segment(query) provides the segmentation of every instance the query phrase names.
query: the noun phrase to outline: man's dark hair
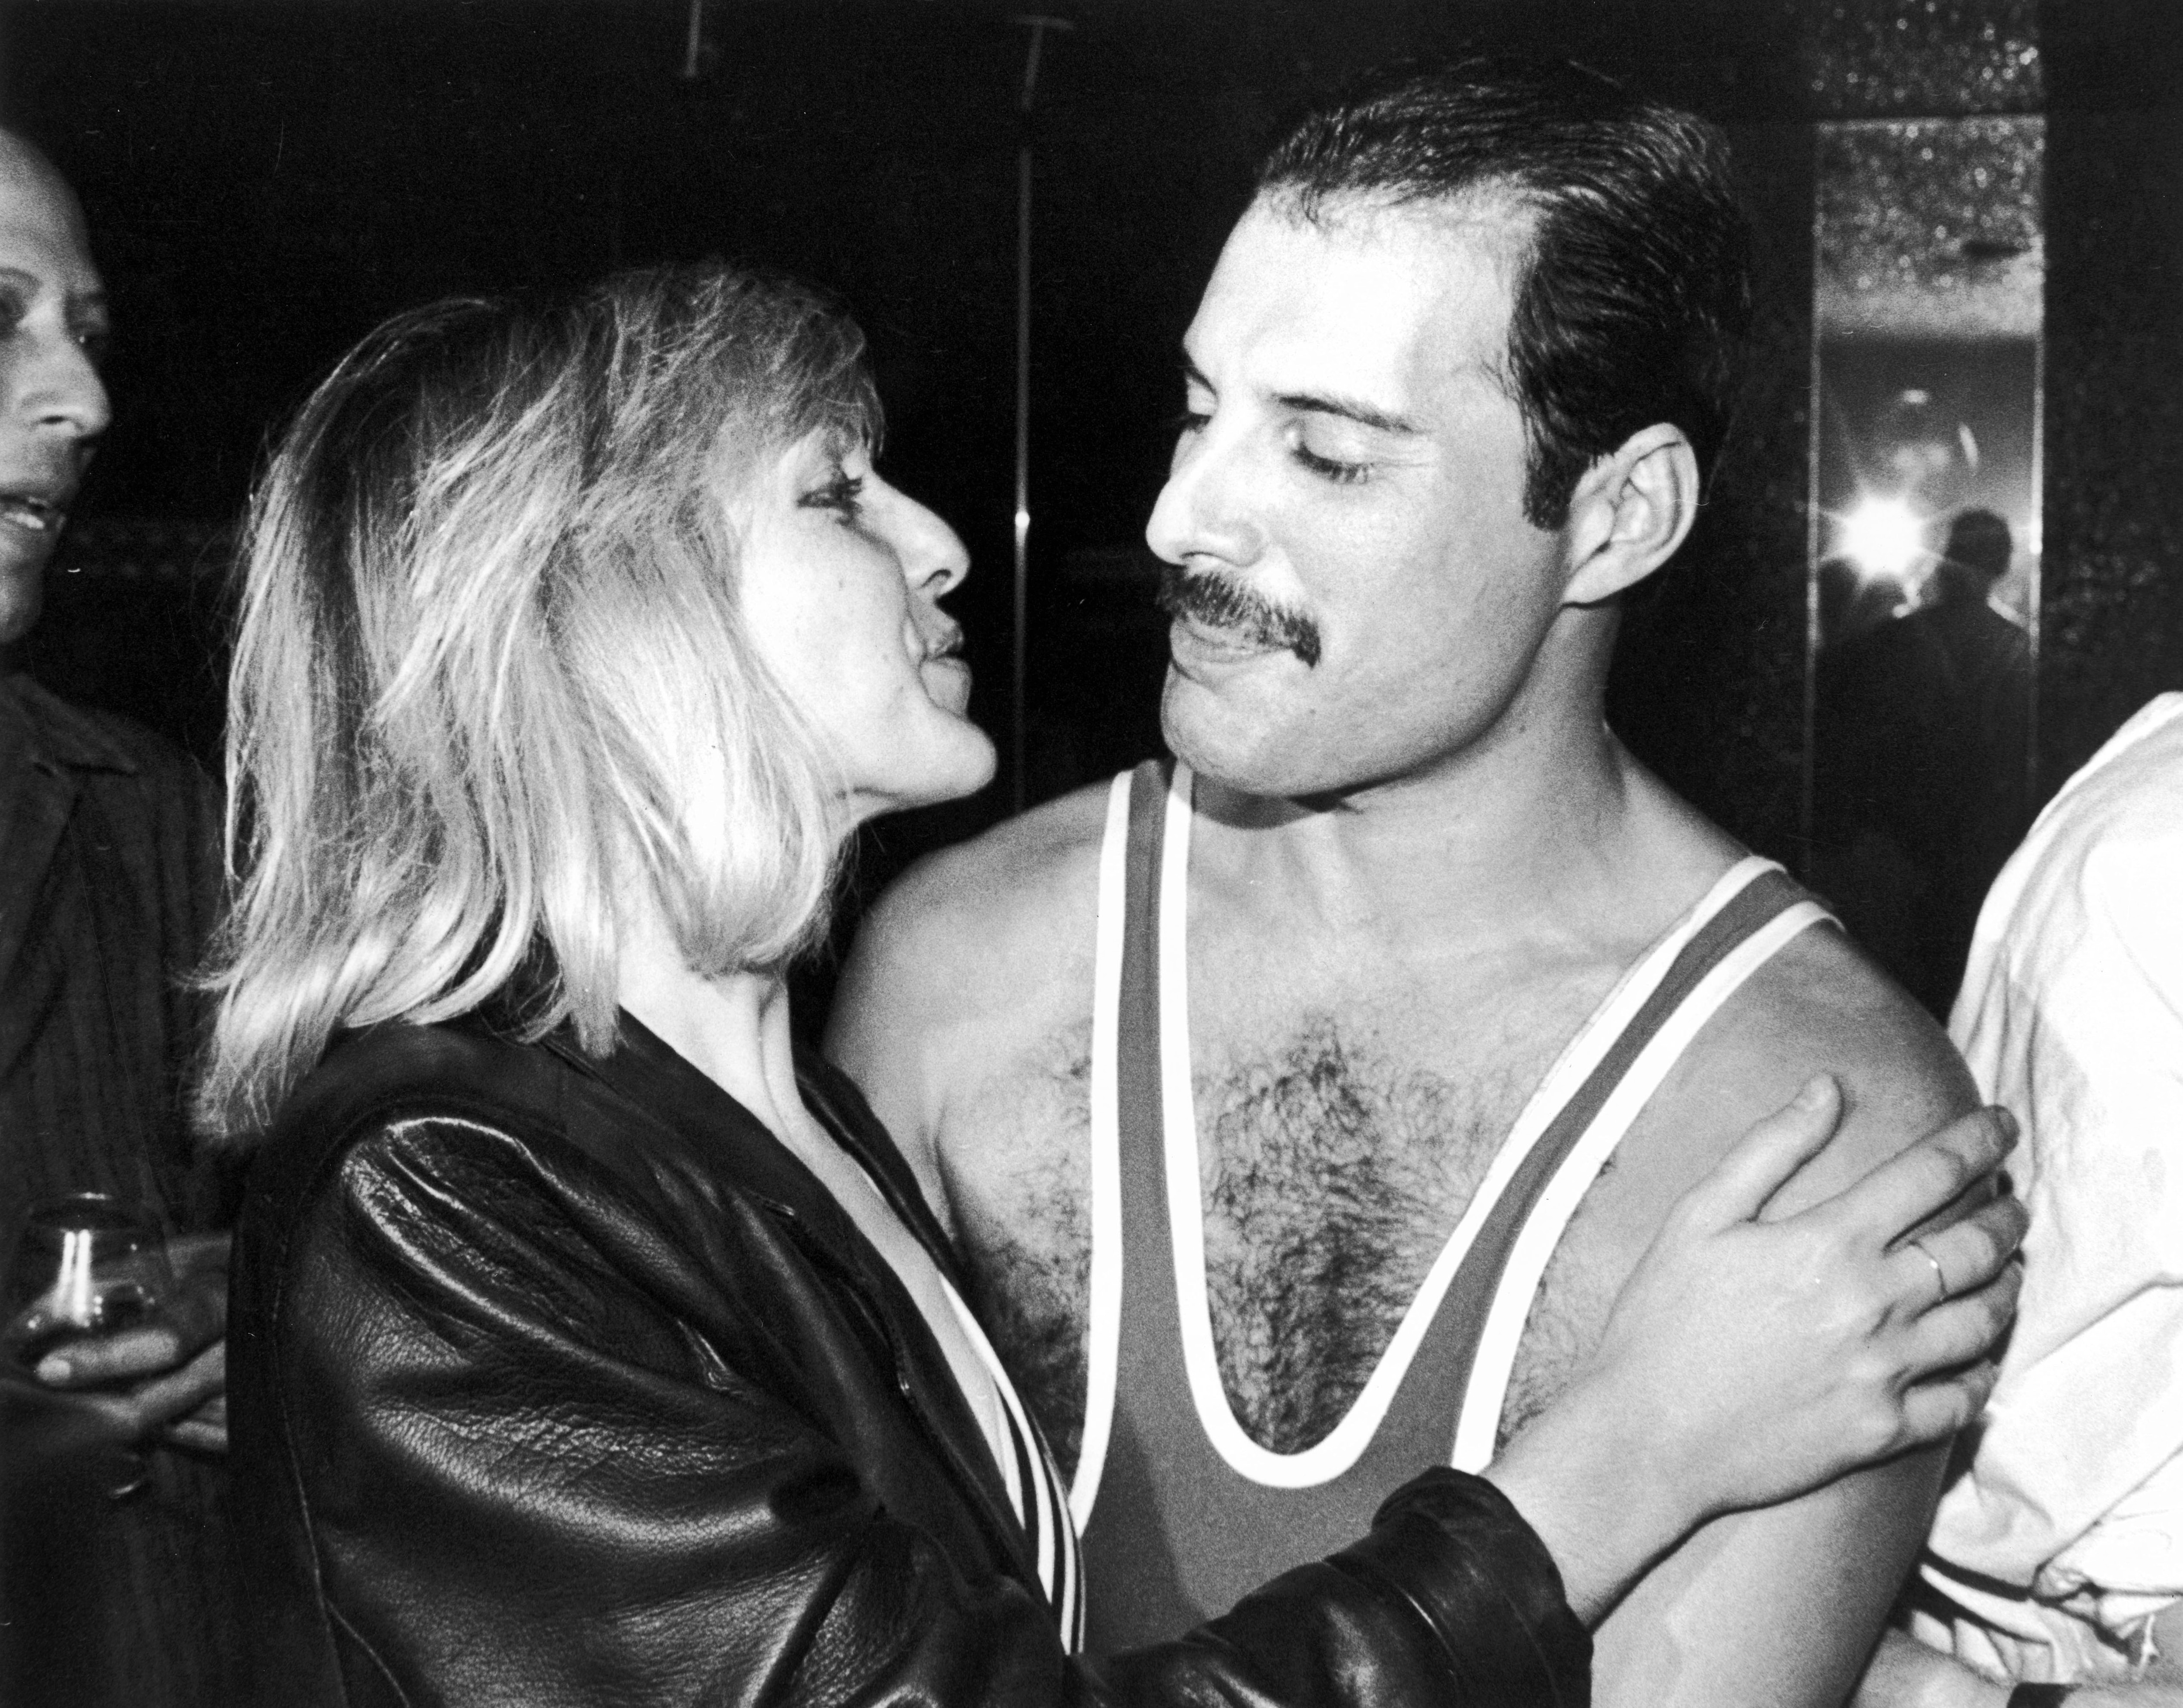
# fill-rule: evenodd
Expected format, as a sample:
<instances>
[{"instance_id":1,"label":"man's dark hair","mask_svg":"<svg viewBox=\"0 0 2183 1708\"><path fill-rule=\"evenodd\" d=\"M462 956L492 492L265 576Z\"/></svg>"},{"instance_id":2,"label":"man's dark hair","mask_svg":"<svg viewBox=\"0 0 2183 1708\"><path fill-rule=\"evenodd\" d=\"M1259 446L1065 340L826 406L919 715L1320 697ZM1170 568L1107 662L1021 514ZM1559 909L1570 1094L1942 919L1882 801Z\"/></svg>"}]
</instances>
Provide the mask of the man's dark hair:
<instances>
[{"instance_id":1,"label":"man's dark hair","mask_svg":"<svg viewBox=\"0 0 2183 1708\"><path fill-rule=\"evenodd\" d=\"M1305 219L1316 219L1329 199L1355 196L1397 205L1502 193L1530 212L1533 222L1514 293L1504 383L1524 415L1530 449L1525 513L1538 527L1559 527L1583 470L1646 426L1666 421L1683 430L1708 471L1719 450L1732 401L1739 347L1749 318L1750 229L1730 186L1725 139L1715 127L1693 115L1640 100L1608 78L1573 65L1493 58L1373 73L1307 112L1269 152L1258 176L1260 192L1290 198Z\"/></svg>"}]
</instances>

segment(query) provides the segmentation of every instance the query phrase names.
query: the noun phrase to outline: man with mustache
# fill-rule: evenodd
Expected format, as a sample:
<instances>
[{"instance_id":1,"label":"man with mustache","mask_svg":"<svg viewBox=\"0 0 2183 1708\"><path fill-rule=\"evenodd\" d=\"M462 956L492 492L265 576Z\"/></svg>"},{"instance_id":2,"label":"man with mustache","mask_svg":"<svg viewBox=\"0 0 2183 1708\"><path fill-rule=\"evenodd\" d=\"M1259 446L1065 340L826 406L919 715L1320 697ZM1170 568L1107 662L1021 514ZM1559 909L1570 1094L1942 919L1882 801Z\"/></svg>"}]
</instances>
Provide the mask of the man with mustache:
<instances>
[{"instance_id":1,"label":"man with mustache","mask_svg":"<svg viewBox=\"0 0 2183 1708\"><path fill-rule=\"evenodd\" d=\"M194 1035L195 999L181 987L210 927L219 884L217 796L200 770L171 746L124 719L64 702L16 668L13 649L37 621L47 563L110 410L97 366L108 336L107 303L75 197L49 163L22 139L0 130L0 1244L11 1248L33 1203L92 1190L142 1203L175 1229L206 1228L221 1209L220 1184L190 1155L180 1109L180 1079ZM0 1455L0 1695L8 1701L149 1705L228 1702L239 1693L239 1611L231 1598L222 1467L155 1444L222 1452L225 1237L205 1234L173 1246L181 1285L151 1322L121 1333L62 1343L8 1378ZM150 1447L144 1483L116 1498L101 1450L128 1443Z\"/></svg>"},{"instance_id":2,"label":"man with mustache","mask_svg":"<svg viewBox=\"0 0 2183 1708\"><path fill-rule=\"evenodd\" d=\"M1677 1192L1815 1070L1840 1075L1848 1101L1840 1134L1775 1208L1829 1193L1973 1100L1947 1040L1787 880L1674 797L1604 727L1603 694L1622 595L1668 563L1690 528L1725 422L1747 291L1747 236L1716 131L1572 67L1479 62L1374 80L1304 118L1272 151L1183 341L1186 419L1148 530L1174 620L1162 723L1177 761L1057 801L914 869L875 908L846 971L830 1044L916 1162L979 1278L980 1308L1074 1476L1096 1646L1166 1634L1283 1562L1312 1558L1399 1466L1481 1464L1571 1370ZM1786 1506L1715 1522L1664 1557L1597 1631L1597 1699L1605 1704L1835 1704L1847 1697L1923 1535L1941 1467L1928 1452L1866 1471Z\"/></svg>"}]
</instances>

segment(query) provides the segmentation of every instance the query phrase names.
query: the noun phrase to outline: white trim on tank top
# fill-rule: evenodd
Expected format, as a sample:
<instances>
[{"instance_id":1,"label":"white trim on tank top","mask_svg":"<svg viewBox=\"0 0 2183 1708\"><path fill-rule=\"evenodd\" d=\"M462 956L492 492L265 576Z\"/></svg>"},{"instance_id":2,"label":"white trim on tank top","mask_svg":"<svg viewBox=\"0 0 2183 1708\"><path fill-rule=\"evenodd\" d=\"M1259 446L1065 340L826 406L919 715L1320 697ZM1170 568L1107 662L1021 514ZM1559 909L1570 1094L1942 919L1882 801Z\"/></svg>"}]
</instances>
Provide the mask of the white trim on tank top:
<instances>
[{"instance_id":1,"label":"white trim on tank top","mask_svg":"<svg viewBox=\"0 0 2183 1708\"><path fill-rule=\"evenodd\" d=\"M1088 1277L1087 1395L1078 1463L1068 1497L1071 1515L1080 1533L1090 1519L1108 1448L1116 1395L1123 1270L1119 1146L1118 1021L1124 945L1131 773L1124 771L1111 785L1099 865L1090 1071L1090 1112L1092 1248Z\"/></svg>"},{"instance_id":2,"label":"white trim on tank top","mask_svg":"<svg viewBox=\"0 0 2183 1708\"><path fill-rule=\"evenodd\" d=\"M1214 1347L1204 1273L1203 1216L1188 1027L1186 892L1193 776L1178 762L1166 797L1158 898L1158 1012L1166 1176L1184 1357L1195 1408L1209 1442L1237 1473L1268 1487L1305 1488L1329 1482L1353 1467L1375 1434L1464 1256L1521 1162L1606 1054L1696 933L1756 878L1779 867L1754 855L1733 865L1690 911L1628 969L1559 1055L1523 1110L1350 1411L1324 1439L1296 1454L1277 1454L1249 1439L1229 1407ZM1103 857L1095 966L1103 966L1110 932L1114 944L1114 1000L1108 1004L1096 973L1092 1077L1092 1324L1086 1428L1070 1506L1080 1525L1089 1522L1112 1422L1121 1295L1118 1079L1112 1060L1119 994L1123 884L1114 883L1111 916L1107 868L1117 840L1125 839L1130 773L1114 779ZM1603 1163L1636 1114L1634 1108L1602 1145L1599 1120L1580 1144ZM1108 1043L1107 1072L1100 1071L1101 1041ZM1497 1311L1508 1289L1497 1290Z\"/></svg>"},{"instance_id":3,"label":"white trim on tank top","mask_svg":"<svg viewBox=\"0 0 2183 1708\"><path fill-rule=\"evenodd\" d=\"M1736 946L1705 975L1646 1044L1547 1184L1518 1233L1480 1335L1458 1422L1450 1462L1458 1469L1481 1472L1493 1458L1498 1423L1534 1294L1567 1224L1613 1151L1696 1034L1753 974L1793 938L1830 916L1812 901L1796 901Z\"/></svg>"},{"instance_id":4,"label":"white trim on tank top","mask_svg":"<svg viewBox=\"0 0 2183 1708\"><path fill-rule=\"evenodd\" d=\"M1073 1653L1078 1646L1079 1605L1082 1598L1082 1575L1076 1531L1067 1511L1057 1468L1053 1464L985 1330L953 1284L942 1274L941 1284L963 1330L992 1378L994 1389L1013 1428L1013 1440L1005 1430L992 1445L1001 1463L1005 1487L1019 1522L1030 1528L1035 1508L1039 1536L1037 1568L1041 1581L1055 1604L1066 1647ZM1012 1448L1019 1444L1035 1487L1025 1489Z\"/></svg>"}]
</instances>

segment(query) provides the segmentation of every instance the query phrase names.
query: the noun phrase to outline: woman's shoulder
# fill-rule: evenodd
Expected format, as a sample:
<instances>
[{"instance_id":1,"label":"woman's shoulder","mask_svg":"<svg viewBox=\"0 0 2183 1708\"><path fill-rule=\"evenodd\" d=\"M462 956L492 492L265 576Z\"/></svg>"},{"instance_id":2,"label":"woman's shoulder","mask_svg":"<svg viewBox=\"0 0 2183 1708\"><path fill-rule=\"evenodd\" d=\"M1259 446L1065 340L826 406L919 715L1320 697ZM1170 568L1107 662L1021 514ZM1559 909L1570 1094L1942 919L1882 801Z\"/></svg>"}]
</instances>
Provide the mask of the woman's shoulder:
<instances>
[{"instance_id":1,"label":"woman's shoulder","mask_svg":"<svg viewBox=\"0 0 2183 1708\"><path fill-rule=\"evenodd\" d=\"M352 1146L364 1135L419 1122L447 1121L542 1129L559 1126L564 1070L548 1045L520 1042L475 1022L436 1024L391 1022L336 1034L319 1062L298 1084L274 1123L266 1147L269 1156Z\"/></svg>"},{"instance_id":2,"label":"woman's shoulder","mask_svg":"<svg viewBox=\"0 0 2183 1708\"><path fill-rule=\"evenodd\" d=\"M339 1034L282 1107L252 1167L245 1219L290 1223L314 1200L371 1191L367 1177L461 1165L467 1172L514 1156L531 1158L558 1150L566 1128L567 1070L548 1046L508 1038L480 1023L427 1024L393 1022Z\"/></svg>"},{"instance_id":3,"label":"woman's shoulder","mask_svg":"<svg viewBox=\"0 0 2183 1708\"><path fill-rule=\"evenodd\" d=\"M548 1044L522 1042L474 1019L441 1024L391 1022L336 1034L322 1059L300 1083L275 1127L275 1136L439 1114L454 1117L550 1118L565 1068Z\"/></svg>"},{"instance_id":4,"label":"woman's shoulder","mask_svg":"<svg viewBox=\"0 0 2183 1708\"><path fill-rule=\"evenodd\" d=\"M725 1183L681 1167L655 1117L586 1073L573 1044L555 1036L530 1043L473 1020L445 1024L388 1023L341 1035L285 1106L253 1164L237 1232L236 1296L252 1301L257 1321L306 1336L337 1333L363 1298L403 1300L414 1313L440 1295L521 1295L573 1323L596 1315L624 1289L609 1277L647 1272L664 1261L703 1289L691 1228L734 1195Z\"/></svg>"},{"instance_id":5,"label":"woman's shoulder","mask_svg":"<svg viewBox=\"0 0 2183 1708\"><path fill-rule=\"evenodd\" d=\"M480 1015L442 1023L388 1023L340 1034L284 1106L253 1163L244 1223L295 1226L309 1216L372 1214L401 1200L421 1212L436 1203L487 1214L568 1216L587 1223L600 1215L635 1226L680 1228L724 1214L730 1199L766 1196L770 1178L759 1145L732 1116L687 1096L687 1085L624 1034L608 1058L587 1056L568 1027L529 1040Z\"/></svg>"}]
</instances>

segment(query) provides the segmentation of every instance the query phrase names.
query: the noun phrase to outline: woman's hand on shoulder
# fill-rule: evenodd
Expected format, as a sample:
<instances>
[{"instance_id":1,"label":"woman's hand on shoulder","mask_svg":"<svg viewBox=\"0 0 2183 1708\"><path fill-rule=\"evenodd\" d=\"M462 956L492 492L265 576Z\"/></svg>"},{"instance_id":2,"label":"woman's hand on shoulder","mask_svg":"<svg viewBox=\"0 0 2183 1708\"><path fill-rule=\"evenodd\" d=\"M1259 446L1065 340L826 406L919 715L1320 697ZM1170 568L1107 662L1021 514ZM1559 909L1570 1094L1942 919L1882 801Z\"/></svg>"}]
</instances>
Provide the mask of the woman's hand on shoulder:
<instances>
[{"instance_id":1,"label":"woman's hand on shoulder","mask_svg":"<svg viewBox=\"0 0 2183 1708\"><path fill-rule=\"evenodd\" d=\"M1780 1187L1825 1145L1842 1117L1842 1094L1830 1077L1820 1075L1786 1108L1758 1124L1675 1206L1618 1297L1594 1356L1491 1472L1562 1561L1575 1607L1601 1607L1691 1528L1721 1512L1786 1500L1854 1468L1947 1437L1978 1414L1994 1381L1988 1356L2013 1316L2021 1270L2011 1261L2026 1226L2023 1207L1991 1182L2014 1142L2014 1123L2000 1110L1974 1111L1925 1137L1834 1196L1777 1221L1758 1219ZM1920 1232L1937 1215L1991 1194L1946 1227Z\"/></svg>"},{"instance_id":2,"label":"woman's hand on shoulder","mask_svg":"<svg viewBox=\"0 0 2183 1708\"><path fill-rule=\"evenodd\" d=\"M2015 1143L2014 1123L2002 1109L1975 1110L1924 1138L1831 1198L1776 1222L1757 1219L1775 1192L1826 1141L1841 1117L1841 1092L1830 1076L1817 1077L1790 1106L1754 1128L1675 1207L1619 1295L1586 1379L1605 1384L1635 1417L1651 1420L1670 1469L1700 1504L1693 1517L1784 1500L1857 1467L1952 1435L1980 1411L1994 1381L1990 1353L2012 1319L2021 1275L2012 1259L2026 1228L2025 1212L2012 1195L1992 1192L1992 1177ZM1984 1195L1985 1201L1941 1228L1932 1219Z\"/></svg>"}]
</instances>

